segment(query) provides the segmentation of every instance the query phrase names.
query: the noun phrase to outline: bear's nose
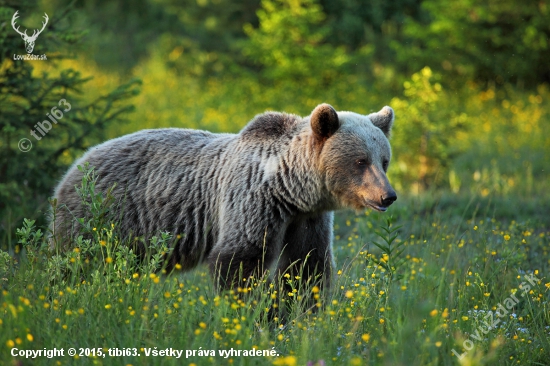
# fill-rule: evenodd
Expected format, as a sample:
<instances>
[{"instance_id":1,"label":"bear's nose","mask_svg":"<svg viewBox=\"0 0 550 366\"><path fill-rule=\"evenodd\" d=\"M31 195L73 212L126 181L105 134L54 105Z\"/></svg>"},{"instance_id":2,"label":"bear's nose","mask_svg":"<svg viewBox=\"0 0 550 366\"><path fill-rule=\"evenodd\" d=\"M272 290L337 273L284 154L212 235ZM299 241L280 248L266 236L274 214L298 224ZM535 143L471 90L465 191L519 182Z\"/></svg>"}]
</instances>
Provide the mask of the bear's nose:
<instances>
[{"instance_id":1,"label":"bear's nose","mask_svg":"<svg viewBox=\"0 0 550 366\"><path fill-rule=\"evenodd\" d=\"M397 198L396 194L394 193L392 193L387 196L388 197L382 198L382 205L386 207L391 205Z\"/></svg>"}]
</instances>

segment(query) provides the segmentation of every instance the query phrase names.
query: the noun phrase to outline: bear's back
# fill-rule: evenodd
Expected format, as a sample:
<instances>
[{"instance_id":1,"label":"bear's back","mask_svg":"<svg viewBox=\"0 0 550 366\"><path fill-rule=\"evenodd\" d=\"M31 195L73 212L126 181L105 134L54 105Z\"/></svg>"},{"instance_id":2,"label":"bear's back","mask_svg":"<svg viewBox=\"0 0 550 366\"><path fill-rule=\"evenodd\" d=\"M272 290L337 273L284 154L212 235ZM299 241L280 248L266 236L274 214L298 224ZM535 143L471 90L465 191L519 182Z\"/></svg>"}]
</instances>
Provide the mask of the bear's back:
<instances>
[{"instance_id":1,"label":"bear's back","mask_svg":"<svg viewBox=\"0 0 550 366\"><path fill-rule=\"evenodd\" d=\"M228 134L216 134L204 131L171 128L167 129L145 130L108 141L92 148L71 167L56 189L55 195L60 205L67 207L60 219L68 220L72 217L84 217L88 215L75 189L82 181L82 173L76 166L88 163L93 166L98 179L95 191L105 193L109 188L116 186L112 193L116 198L122 212L120 228L123 234L131 234L135 236L156 234L161 230L166 230L176 234L185 233L192 247L202 241L201 231L208 223L208 213L215 212L215 202L207 197L213 197L219 177L220 168L228 158L227 149L236 139L236 135Z\"/></svg>"},{"instance_id":2,"label":"bear's back","mask_svg":"<svg viewBox=\"0 0 550 366\"><path fill-rule=\"evenodd\" d=\"M74 176L71 183L78 184L81 178L77 166L86 163L94 167L102 185L111 185L115 183L119 185L144 183L143 178L149 179L170 174L166 169L172 169L172 174L179 170L197 169L201 162L208 160L212 163L216 160L220 159L227 146L235 139L236 135L228 134L216 134L205 131L173 128L162 129L144 130L107 141L88 150L81 158L76 161L68 172L64 179L65 180ZM58 188L63 188L63 181Z\"/></svg>"}]
</instances>

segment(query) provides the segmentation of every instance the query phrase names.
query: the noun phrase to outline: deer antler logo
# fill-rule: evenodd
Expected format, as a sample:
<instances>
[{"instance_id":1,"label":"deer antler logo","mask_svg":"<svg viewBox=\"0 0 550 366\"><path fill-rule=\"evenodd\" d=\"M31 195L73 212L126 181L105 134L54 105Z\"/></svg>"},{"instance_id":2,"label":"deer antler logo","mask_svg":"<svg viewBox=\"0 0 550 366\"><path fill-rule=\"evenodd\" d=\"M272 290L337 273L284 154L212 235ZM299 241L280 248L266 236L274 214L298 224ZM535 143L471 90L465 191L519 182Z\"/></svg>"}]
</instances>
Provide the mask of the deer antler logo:
<instances>
[{"instance_id":1,"label":"deer antler logo","mask_svg":"<svg viewBox=\"0 0 550 366\"><path fill-rule=\"evenodd\" d=\"M19 31L19 25L16 29L16 20L18 17L18 11L16 11L12 18L11 24L14 30L21 35L25 43L25 46L27 53L31 54L34 48L35 42L38 36L45 28L47 24L49 19L46 13L44 17L46 22L43 22L43 27L39 31L34 29L32 36L27 36L27 30L24 32Z\"/></svg>"}]
</instances>

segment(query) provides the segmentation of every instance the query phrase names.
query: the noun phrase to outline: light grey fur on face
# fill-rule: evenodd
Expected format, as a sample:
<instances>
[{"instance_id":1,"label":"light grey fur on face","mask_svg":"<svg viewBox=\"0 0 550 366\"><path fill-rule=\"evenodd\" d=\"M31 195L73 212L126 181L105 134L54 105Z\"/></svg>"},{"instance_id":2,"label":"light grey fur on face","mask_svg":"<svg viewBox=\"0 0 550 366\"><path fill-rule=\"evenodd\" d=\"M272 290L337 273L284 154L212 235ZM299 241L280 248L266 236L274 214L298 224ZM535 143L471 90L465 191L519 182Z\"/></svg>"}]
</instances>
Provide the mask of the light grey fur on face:
<instances>
[{"instance_id":1,"label":"light grey fur on face","mask_svg":"<svg viewBox=\"0 0 550 366\"><path fill-rule=\"evenodd\" d=\"M365 116L349 112L336 113L331 106L322 103L306 118L283 113L269 112L256 116L239 134L215 134L203 131L173 128L142 131L111 140L92 148L71 167L56 189L55 196L63 207L54 224L57 241L66 247L81 229L73 224L72 218L87 216L74 187L80 184L83 174L75 167L89 161L99 177L96 190L105 192L116 183L113 194L118 201L114 208L120 220L118 228L122 236L149 238L161 231L170 231L174 237L181 235L167 264L169 269L179 263L187 270L204 261L208 262L213 273L221 275L222 285L228 286L241 269L244 278L268 268L276 268L276 273L283 273L292 262L304 266L305 276L323 275L325 285L329 284L332 265L332 234L333 210L345 207L360 208L370 207L382 211L396 199L385 174L391 153L387 138L393 122L393 111L388 106L378 114Z\"/></svg>"}]
</instances>

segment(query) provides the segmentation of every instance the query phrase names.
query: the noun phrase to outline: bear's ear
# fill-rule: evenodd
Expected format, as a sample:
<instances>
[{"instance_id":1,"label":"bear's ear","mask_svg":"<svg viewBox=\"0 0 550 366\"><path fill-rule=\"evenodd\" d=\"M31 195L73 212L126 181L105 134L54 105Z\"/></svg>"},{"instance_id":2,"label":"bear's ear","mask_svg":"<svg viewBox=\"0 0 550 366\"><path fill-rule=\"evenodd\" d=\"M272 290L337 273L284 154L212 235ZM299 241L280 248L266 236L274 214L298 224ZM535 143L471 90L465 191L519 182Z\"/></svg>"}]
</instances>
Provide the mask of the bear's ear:
<instances>
[{"instance_id":1,"label":"bear's ear","mask_svg":"<svg viewBox=\"0 0 550 366\"><path fill-rule=\"evenodd\" d=\"M378 112L370 114L367 116L376 127L380 128L387 137L389 137L393 123L395 118L393 109L389 106L385 106Z\"/></svg>"},{"instance_id":2,"label":"bear's ear","mask_svg":"<svg viewBox=\"0 0 550 366\"><path fill-rule=\"evenodd\" d=\"M319 104L313 111L311 115L310 120L311 127L316 137L320 138L322 140L326 139L333 135L337 131L340 126L338 115L334 108L328 104Z\"/></svg>"}]
</instances>

